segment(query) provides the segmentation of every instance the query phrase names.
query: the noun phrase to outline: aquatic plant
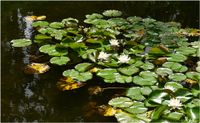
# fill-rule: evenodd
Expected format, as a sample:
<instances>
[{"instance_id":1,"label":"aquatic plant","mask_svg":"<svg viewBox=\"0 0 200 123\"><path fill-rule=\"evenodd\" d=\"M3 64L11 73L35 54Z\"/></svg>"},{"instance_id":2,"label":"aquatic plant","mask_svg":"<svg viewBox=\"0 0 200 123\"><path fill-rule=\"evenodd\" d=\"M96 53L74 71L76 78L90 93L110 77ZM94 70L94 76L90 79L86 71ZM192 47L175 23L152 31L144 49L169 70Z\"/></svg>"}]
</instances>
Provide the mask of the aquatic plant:
<instances>
[{"instance_id":1,"label":"aquatic plant","mask_svg":"<svg viewBox=\"0 0 200 123\"><path fill-rule=\"evenodd\" d=\"M138 122L177 122L177 121L194 123L199 121L199 108L200 99L198 98L200 93L199 89L200 77L200 42L197 37L200 36L200 30L187 28L182 30L180 23L172 22L163 22L150 18L144 18L133 16L125 18L121 17L123 12L116 10L106 10L101 14L97 13L87 14L83 25L79 24L79 20L72 18L68 18L64 19L59 22L53 22L41 21L45 18L32 19L32 26L38 31L33 40L27 39L15 39L11 41L12 47L24 47L33 44L38 44L40 53L50 55L49 63L61 66L70 64L75 67L63 71L63 77L59 80L57 85L60 90L67 91L80 88L95 77L101 78L102 82L109 83L119 83L120 86L125 87L126 93L122 96L113 98L107 104L111 106L100 106L101 113L105 116L115 116L119 122L125 123ZM43 69L44 65L33 63L26 68L26 73L43 73L50 69ZM95 91L95 95L104 90L98 87L98 91ZM90 89L90 93L96 89ZM38 67L35 65L41 65Z\"/></svg>"}]
</instances>

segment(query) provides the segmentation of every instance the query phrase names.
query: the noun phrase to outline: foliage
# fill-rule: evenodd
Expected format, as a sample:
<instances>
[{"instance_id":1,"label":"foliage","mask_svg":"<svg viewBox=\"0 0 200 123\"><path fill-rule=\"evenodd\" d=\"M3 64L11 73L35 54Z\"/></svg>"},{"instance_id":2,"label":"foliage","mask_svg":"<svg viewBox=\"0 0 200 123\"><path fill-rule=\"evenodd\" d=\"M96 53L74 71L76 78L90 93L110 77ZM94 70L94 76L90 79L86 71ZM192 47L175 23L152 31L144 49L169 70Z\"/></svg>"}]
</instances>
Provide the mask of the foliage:
<instances>
[{"instance_id":1,"label":"foliage","mask_svg":"<svg viewBox=\"0 0 200 123\"><path fill-rule=\"evenodd\" d=\"M200 54L200 41L195 39L199 34L199 29L182 29L180 23L172 22L163 22L150 18L144 18L133 16L125 18L121 17L122 12L117 10L106 10L101 14L97 13L87 14L83 25L79 24L79 20L72 18L66 18L58 22L49 22L36 19L31 25L40 33L35 36L33 42L38 44L40 53L48 54L51 58L49 63L60 65L68 65L70 60L70 69L65 70L63 74L66 78L59 81L57 85L60 90L64 91L76 89L81 87L95 77L99 77L104 83L120 83L120 86L127 87L126 92L123 96L111 99L108 103L111 106L104 112L104 116L115 116L119 122L125 123L138 122L144 123L149 122L199 122L199 101L198 97L200 93L198 85L200 80L200 64L199 60ZM13 47L24 47L32 44L31 39L17 39L11 41ZM35 73L44 73L40 71ZM75 61L73 64L71 61Z\"/></svg>"}]
</instances>

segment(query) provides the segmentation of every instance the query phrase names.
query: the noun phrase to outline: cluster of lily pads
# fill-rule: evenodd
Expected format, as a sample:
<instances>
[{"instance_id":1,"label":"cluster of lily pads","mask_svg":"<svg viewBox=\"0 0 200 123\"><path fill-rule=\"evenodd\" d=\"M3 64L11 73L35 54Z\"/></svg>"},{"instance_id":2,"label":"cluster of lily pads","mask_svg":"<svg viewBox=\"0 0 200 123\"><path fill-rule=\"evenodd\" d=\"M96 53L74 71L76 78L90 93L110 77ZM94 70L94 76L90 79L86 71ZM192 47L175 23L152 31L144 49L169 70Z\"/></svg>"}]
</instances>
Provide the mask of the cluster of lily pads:
<instances>
[{"instance_id":1,"label":"cluster of lily pads","mask_svg":"<svg viewBox=\"0 0 200 123\"><path fill-rule=\"evenodd\" d=\"M123 97L117 97L112 99L107 103L112 107L111 114L115 116L119 122L125 123L140 122L140 123L151 122L188 122L194 123L199 121L200 101L199 97L200 69L200 42L198 38L200 35L200 29L182 29L180 23L172 22L163 22L150 18L143 18L134 16L128 17L122 17L122 12L117 10L105 10L102 14L96 13L86 15L83 25L80 25L78 20L73 18L68 18L64 19L60 22L34 21L32 25L39 32L35 35L34 40L26 39L16 39L11 41L13 47L22 47L31 45L32 43L36 43L40 46L39 51L42 53L47 54L51 57L49 61L51 64L62 65L74 65L74 69L69 69L63 72L63 77L58 83L58 87L62 90L71 90L81 87L87 82L95 77L100 77L104 83L118 83L122 86L126 85L130 85Z\"/></svg>"}]
</instances>

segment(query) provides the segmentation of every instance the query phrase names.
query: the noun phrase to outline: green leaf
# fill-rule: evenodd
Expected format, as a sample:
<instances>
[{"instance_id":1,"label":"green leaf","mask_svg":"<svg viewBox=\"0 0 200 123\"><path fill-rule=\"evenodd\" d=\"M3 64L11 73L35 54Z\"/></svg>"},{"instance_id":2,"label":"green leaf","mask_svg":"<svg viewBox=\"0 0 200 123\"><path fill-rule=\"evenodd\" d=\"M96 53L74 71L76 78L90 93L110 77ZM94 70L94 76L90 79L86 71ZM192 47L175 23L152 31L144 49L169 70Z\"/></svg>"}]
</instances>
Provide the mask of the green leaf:
<instances>
[{"instance_id":1,"label":"green leaf","mask_svg":"<svg viewBox=\"0 0 200 123\"><path fill-rule=\"evenodd\" d=\"M143 119L139 118L135 115L130 114L122 111L119 112L118 111L115 115L115 117L116 117L118 122L121 123L146 123L146 121L144 121L144 116Z\"/></svg>"},{"instance_id":2,"label":"green leaf","mask_svg":"<svg viewBox=\"0 0 200 123\"><path fill-rule=\"evenodd\" d=\"M200 73L196 72L187 72L186 75L188 78L199 81L200 79Z\"/></svg>"},{"instance_id":3,"label":"green leaf","mask_svg":"<svg viewBox=\"0 0 200 123\"><path fill-rule=\"evenodd\" d=\"M180 121L180 120L183 116L184 114L183 113L175 112L170 112L170 113L163 115L163 118L170 120L176 121Z\"/></svg>"},{"instance_id":4,"label":"green leaf","mask_svg":"<svg viewBox=\"0 0 200 123\"><path fill-rule=\"evenodd\" d=\"M163 64L163 67L166 67L171 69L175 71L176 72L184 72L188 70L188 68L187 67L180 64L181 63L171 62L167 62Z\"/></svg>"},{"instance_id":5,"label":"green leaf","mask_svg":"<svg viewBox=\"0 0 200 123\"><path fill-rule=\"evenodd\" d=\"M156 71L157 74L163 76L171 75L173 72L171 69L167 68L158 68Z\"/></svg>"},{"instance_id":6,"label":"green leaf","mask_svg":"<svg viewBox=\"0 0 200 123\"><path fill-rule=\"evenodd\" d=\"M141 89L140 87L142 95L149 95L152 91L153 90L149 87L142 87Z\"/></svg>"},{"instance_id":7,"label":"green leaf","mask_svg":"<svg viewBox=\"0 0 200 123\"><path fill-rule=\"evenodd\" d=\"M156 78L152 76L152 77L147 76L143 77L139 76L134 76L133 79L133 83L137 84L138 85L144 86L145 85L154 85L157 81L157 79Z\"/></svg>"},{"instance_id":8,"label":"green leaf","mask_svg":"<svg viewBox=\"0 0 200 123\"><path fill-rule=\"evenodd\" d=\"M99 76L105 79L109 80L113 80L114 79L115 81L115 77L114 73L117 73L117 70L116 69L106 68L107 69L102 69L98 71L97 76Z\"/></svg>"},{"instance_id":9,"label":"green leaf","mask_svg":"<svg viewBox=\"0 0 200 123\"><path fill-rule=\"evenodd\" d=\"M73 18L67 18L65 19L64 19L60 22L63 24L67 27L77 27L79 21L77 19Z\"/></svg>"},{"instance_id":10,"label":"green leaf","mask_svg":"<svg viewBox=\"0 0 200 123\"><path fill-rule=\"evenodd\" d=\"M88 69L92 67L92 64L90 63L81 63L77 65L76 64L75 69L80 72L84 72L88 70Z\"/></svg>"},{"instance_id":11,"label":"green leaf","mask_svg":"<svg viewBox=\"0 0 200 123\"><path fill-rule=\"evenodd\" d=\"M172 74L168 76L169 78L170 79L174 81L182 81L186 79L186 76L184 74L180 73L175 73L173 74Z\"/></svg>"},{"instance_id":12,"label":"green leaf","mask_svg":"<svg viewBox=\"0 0 200 123\"><path fill-rule=\"evenodd\" d=\"M180 84L176 82L167 82L164 87L167 88L167 87L171 89L172 89L173 92L175 92L179 89L184 87Z\"/></svg>"},{"instance_id":13,"label":"green leaf","mask_svg":"<svg viewBox=\"0 0 200 123\"><path fill-rule=\"evenodd\" d=\"M50 59L50 63L52 64L61 65L65 65L71 60L67 57L62 56L60 57L54 57Z\"/></svg>"},{"instance_id":14,"label":"green leaf","mask_svg":"<svg viewBox=\"0 0 200 123\"><path fill-rule=\"evenodd\" d=\"M97 13L94 13L90 15L86 15L86 18L89 19L100 19L104 17L102 15Z\"/></svg>"},{"instance_id":15,"label":"green leaf","mask_svg":"<svg viewBox=\"0 0 200 123\"><path fill-rule=\"evenodd\" d=\"M132 65L131 66L118 68L118 71L121 72L121 73L129 76L130 75L132 75L138 72L139 72L139 68L136 67Z\"/></svg>"},{"instance_id":16,"label":"green leaf","mask_svg":"<svg viewBox=\"0 0 200 123\"><path fill-rule=\"evenodd\" d=\"M63 76L68 77L70 77L76 80L81 82L85 82L91 79L92 79L93 75L89 72L79 72L73 69L69 70L67 70L63 72Z\"/></svg>"},{"instance_id":17,"label":"green leaf","mask_svg":"<svg viewBox=\"0 0 200 123\"><path fill-rule=\"evenodd\" d=\"M144 78L153 77L157 78L159 76L155 73L150 71L142 71L142 73L141 71L139 75Z\"/></svg>"},{"instance_id":18,"label":"green leaf","mask_svg":"<svg viewBox=\"0 0 200 123\"><path fill-rule=\"evenodd\" d=\"M176 50L178 54L179 53L180 53L184 55L191 55L196 53L196 49L191 47L181 47Z\"/></svg>"},{"instance_id":19,"label":"green leaf","mask_svg":"<svg viewBox=\"0 0 200 123\"><path fill-rule=\"evenodd\" d=\"M200 108L198 105L197 107L189 108L186 109L187 116L191 118L192 120L196 120L198 123L198 121L200 118L199 111L200 113Z\"/></svg>"},{"instance_id":20,"label":"green leaf","mask_svg":"<svg viewBox=\"0 0 200 123\"><path fill-rule=\"evenodd\" d=\"M169 98L169 97L168 93L167 93L162 90L156 90L154 91L149 95L147 100L145 100L145 105L148 107L154 107L158 105L162 104L162 103L164 100Z\"/></svg>"},{"instance_id":21,"label":"green leaf","mask_svg":"<svg viewBox=\"0 0 200 123\"><path fill-rule=\"evenodd\" d=\"M141 90L139 87L132 87L128 89L126 93L126 97L127 96L134 100L143 100L146 98L142 95Z\"/></svg>"},{"instance_id":22,"label":"green leaf","mask_svg":"<svg viewBox=\"0 0 200 123\"><path fill-rule=\"evenodd\" d=\"M64 26L64 24L60 22L53 22L49 24L49 26L56 29L63 28Z\"/></svg>"},{"instance_id":23,"label":"green leaf","mask_svg":"<svg viewBox=\"0 0 200 123\"><path fill-rule=\"evenodd\" d=\"M156 120L160 118L161 117L163 112L167 109L167 106L165 105L164 105L157 107L153 112L151 118L153 119L151 120Z\"/></svg>"},{"instance_id":24,"label":"green leaf","mask_svg":"<svg viewBox=\"0 0 200 123\"><path fill-rule=\"evenodd\" d=\"M167 58L168 61L175 62L183 62L188 58L184 55L180 54L176 53L177 54L172 54L168 55L171 56Z\"/></svg>"},{"instance_id":25,"label":"green leaf","mask_svg":"<svg viewBox=\"0 0 200 123\"><path fill-rule=\"evenodd\" d=\"M146 109L148 108L144 107L144 103L135 101L134 100L132 106L128 107L129 108L124 108L124 110L132 114L139 114L144 113L148 110Z\"/></svg>"},{"instance_id":26,"label":"green leaf","mask_svg":"<svg viewBox=\"0 0 200 123\"><path fill-rule=\"evenodd\" d=\"M45 53L51 56L62 56L68 54L68 50L66 49L56 47L56 45L52 45L46 44L48 45L44 45L39 48L39 51L43 53Z\"/></svg>"},{"instance_id":27,"label":"green leaf","mask_svg":"<svg viewBox=\"0 0 200 123\"><path fill-rule=\"evenodd\" d=\"M32 25L34 27L41 27L48 26L50 24L46 21L35 21L37 22L33 22Z\"/></svg>"},{"instance_id":28,"label":"green leaf","mask_svg":"<svg viewBox=\"0 0 200 123\"><path fill-rule=\"evenodd\" d=\"M52 37L42 34L38 34L35 36L35 40L48 40L52 39Z\"/></svg>"},{"instance_id":29,"label":"green leaf","mask_svg":"<svg viewBox=\"0 0 200 123\"><path fill-rule=\"evenodd\" d=\"M149 62L145 62L142 66L139 67L145 70L149 70L154 68L154 65L153 64Z\"/></svg>"},{"instance_id":30,"label":"green leaf","mask_svg":"<svg viewBox=\"0 0 200 123\"><path fill-rule=\"evenodd\" d=\"M122 14L122 12L117 10L107 10L103 12L103 15L109 17L115 17L123 15Z\"/></svg>"},{"instance_id":31,"label":"green leaf","mask_svg":"<svg viewBox=\"0 0 200 123\"><path fill-rule=\"evenodd\" d=\"M129 106L133 105L133 101L129 98L125 97L116 97L118 98L114 98L109 101L108 104L114 107L124 108L127 107L131 107Z\"/></svg>"},{"instance_id":32,"label":"green leaf","mask_svg":"<svg viewBox=\"0 0 200 123\"><path fill-rule=\"evenodd\" d=\"M11 40L12 46L13 47L25 47L31 45L32 43L30 39L13 39L15 40Z\"/></svg>"},{"instance_id":33,"label":"green leaf","mask_svg":"<svg viewBox=\"0 0 200 123\"><path fill-rule=\"evenodd\" d=\"M193 98L193 97L192 93L187 89L185 88L181 88L177 90L174 95L176 96L176 98L180 100L180 101L184 103L185 102Z\"/></svg>"}]
</instances>

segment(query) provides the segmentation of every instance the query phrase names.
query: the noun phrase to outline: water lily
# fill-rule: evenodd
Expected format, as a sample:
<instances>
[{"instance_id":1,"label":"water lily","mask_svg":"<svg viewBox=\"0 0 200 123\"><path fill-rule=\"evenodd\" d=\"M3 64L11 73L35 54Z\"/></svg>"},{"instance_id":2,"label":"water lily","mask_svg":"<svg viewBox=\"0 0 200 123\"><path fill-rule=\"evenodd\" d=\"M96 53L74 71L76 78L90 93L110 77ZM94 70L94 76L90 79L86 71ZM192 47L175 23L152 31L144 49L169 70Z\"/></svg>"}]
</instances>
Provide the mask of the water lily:
<instances>
[{"instance_id":1,"label":"water lily","mask_svg":"<svg viewBox=\"0 0 200 123\"><path fill-rule=\"evenodd\" d=\"M112 39L108 42L110 42L111 46L119 46L119 44L118 40L114 39Z\"/></svg>"},{"instance_id":2,"label":"water lily","mask_svg":"<svg viewBox=\"0 0 200 123\"><path fill-rule=\"evenodd\" d=\"M119 61L117 62L122 63L127 63L130 59L131 58L127 55L123 54L124 55L120 55L118 59Z\"/></svg>"},{"instance_id":3,"label":"water lily","mask_svg":"<svg viewBox=\"0 0 200 123\"><path fill-rule=\"evenodd\" d=\"M180 102L181 101L175 98L171 98L173 99L170 99L168 106L172 107L173 109L180 108L182 105L182 103Z\"/></svg>"},{"instance_id":4,"label":"water lily","mask_svg":"<svg viewBox=\"0 0 200 123\"><path fill-rule=\"evenodd\" d=\"M99 60L107 60L109 58L110 54L104 53L106 52L101 51L98 57Z\"/></svg>"}]
</instances>

